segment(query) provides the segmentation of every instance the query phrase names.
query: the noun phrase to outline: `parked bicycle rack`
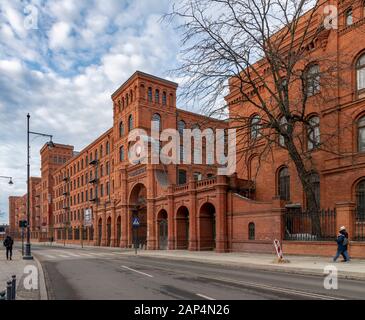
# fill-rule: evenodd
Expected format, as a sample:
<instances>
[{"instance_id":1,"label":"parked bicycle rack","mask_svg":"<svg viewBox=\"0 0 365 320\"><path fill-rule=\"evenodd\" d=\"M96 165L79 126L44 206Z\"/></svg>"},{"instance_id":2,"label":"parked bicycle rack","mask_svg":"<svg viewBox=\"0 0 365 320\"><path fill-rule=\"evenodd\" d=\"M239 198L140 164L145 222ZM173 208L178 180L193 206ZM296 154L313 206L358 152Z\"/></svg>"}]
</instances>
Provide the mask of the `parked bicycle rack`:
<instances>
[{"instance_id":1,"label":"parked bicycle rack","mask_svg":"<svg viewBox=\"0 0 365 320\"><path fill-rule=\"evenodd\" d=\"M13 274L12 279L13 280L7 281L6 290L2 291L0 291L0 300L16 300L16 276L14 275Z\"/></svg>"}]
</instances>

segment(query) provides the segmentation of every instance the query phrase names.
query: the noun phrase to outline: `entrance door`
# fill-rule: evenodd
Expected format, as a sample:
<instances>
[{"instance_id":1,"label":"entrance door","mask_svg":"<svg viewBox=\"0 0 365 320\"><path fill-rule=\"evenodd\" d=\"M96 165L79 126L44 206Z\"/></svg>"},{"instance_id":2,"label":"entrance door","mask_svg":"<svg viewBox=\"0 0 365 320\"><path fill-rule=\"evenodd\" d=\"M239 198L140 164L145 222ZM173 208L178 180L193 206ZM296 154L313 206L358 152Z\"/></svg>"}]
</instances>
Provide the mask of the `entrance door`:
<instances>
[{"instance_id":1,"label":"entrance door","mask_svg":"<svg viewBox=\"0 0 365 320\"><path fill-rule=\"evenodd\" d=\"M166 219L162 219L160 222L159 227L159 249L162 250L166 250L168 246L168 223Z\"/></svg>"}]
</instances>

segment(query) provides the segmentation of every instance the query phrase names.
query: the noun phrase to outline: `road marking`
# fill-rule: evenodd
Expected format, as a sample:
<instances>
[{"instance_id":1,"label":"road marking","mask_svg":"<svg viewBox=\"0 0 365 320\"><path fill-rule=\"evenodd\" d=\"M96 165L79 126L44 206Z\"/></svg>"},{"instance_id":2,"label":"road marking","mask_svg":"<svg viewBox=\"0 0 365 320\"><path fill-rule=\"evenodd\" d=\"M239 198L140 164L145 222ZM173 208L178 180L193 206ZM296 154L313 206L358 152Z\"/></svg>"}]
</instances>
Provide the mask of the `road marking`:
<instances>
[{"instance_id":1,"label":"road marking","mask_svg":"<svg viewBox=\"0 0 365 320\"><path fill-rule=\"evenodd\" d=\"M331 296L327 296L325 295L308 292L285 288L276 287L262 284L258 284L249 282L241 281L234 281L230 279L220 278L208 278L210 279L233 283L238 284L236 283L246 286L254 288L264 289L277 292L303 296L305 297L316 298L324 300L345 300L345 299L337 297Z\"/></svg>"},{"instance_id":2,"label":"road marking","mask_svg":"<svg viewBox=\"0 0 365 320\"><path fill-rule=\"evenodd\" d=\"M67 255L63 255L59 254L58 257L65 258L71 258L71 257Z\"/></svg>"},{"instance_id":3,"label":"road marking","mask_svg":"<svg viewBox=\"0 0 365 320\"><path fill-rule=\"evenodd\" d=\"M55 257L51 255L47 255L43 254L44 257L52 259L55 259Z\"/></svg>"},{"instance_id":4,"label":"road marking","mask_svg":"<svg viewBox=\"0 0 365 320\"><path fill-rule=\"evenodd\" d=\"M207 300L217 300L215 299L202 294L198 294L198 292L196 295Z\"/></svg>"},{"instance_id":5,"label":"road marking","mask_svg":"<svg viewBox=\"0 0 365 320\"><path fill-rule=\"evenodd\" d=\"M129 269L127 270L133 271L140 274L147 276L152 278L153 276L149 274L133 269L126 266L122 266L122 268Z\"/></svg>"},{"instance_id":6,"label":"road marking","mask_svg":"<svg viewBox=\"0 0 365 320\"><path fill-rule=\"evenodd\" d=\"M93 255L84 253L79 253L79 256L92 257L93 257Z\"/></svg>"}]
</instances>

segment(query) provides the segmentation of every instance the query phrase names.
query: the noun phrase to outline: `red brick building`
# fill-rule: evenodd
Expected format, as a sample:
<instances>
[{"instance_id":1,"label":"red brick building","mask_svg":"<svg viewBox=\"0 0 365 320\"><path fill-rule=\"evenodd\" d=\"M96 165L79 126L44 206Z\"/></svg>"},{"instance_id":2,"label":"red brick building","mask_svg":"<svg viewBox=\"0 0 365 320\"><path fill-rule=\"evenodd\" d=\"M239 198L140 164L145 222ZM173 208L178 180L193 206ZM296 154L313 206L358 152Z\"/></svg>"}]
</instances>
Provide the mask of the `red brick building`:
<instances>
[{"instance_id":1,"label":"red brick building","mask_svg":"<svg viewBox=\"0 0 365 320\"><path fill-rule=\"evenodd\" d=\"M273 157L261 162L259 170L255 149L248 161L241 160L240 153L244 146L237 144L237 172L230 176L217 175L217 166L202 164L131 164L128 158L128 134L135 128L142 128L150 135L152 118L158 122L160 130L167 129L200 128L225 129L236 126L233 122L220 121L176 108L176 96L177 84L142 72L135 72L112 96L113 126L80 152L75 153L72 146L57 144L51 150L45 146L41 151L42 163L42 182L35 189L40 197L36 200L35 217L41 217L42 231L54 236L55 240L105 246L132 247L134 239L133 218L138 217L140 224L137 233L139 245L152 249L176 249L230 251L259 251L272 252L274 239L282 240L286 234L285 215L289 207L305 209L306 201L299 179L287 153L278 146L273 153ZM350 249L352 256L365 257L365 237L354 237L364 230L365 196L365 42L352 40L365 35L365 13L363 1L359 0L356 6L351 8L352 20L350 25L348 16L351 9L346 7L346 1L342 3L339 29L326 30L310 47L309 55L315 64L322 55L335 55L335 60L349 64L349 68L341 71L341 78L348 79L348 86L336 86L334 98L319 105L312 103L307 111L309 117L315 119L317 137L331 135L336 155L316 149L312 152L316 170L315 178L321 208L336 209L334 226L347 225L352 239ZM296 241L284 240L284 252L332 255L335 248L334 241ZM249 119L255 115L251 106L242 101L240 94L234 88L232 80L231 92L225 97L231 114L241 114ZM16 222L21 213L11 208L11 218ZM91 221L85 221L85 212L91 212ZM187 152L180 146L180 153ZM321 69L320 62L315 67ZM205 155L205 146L201 153Z\"/></svg>"}]
</instances>

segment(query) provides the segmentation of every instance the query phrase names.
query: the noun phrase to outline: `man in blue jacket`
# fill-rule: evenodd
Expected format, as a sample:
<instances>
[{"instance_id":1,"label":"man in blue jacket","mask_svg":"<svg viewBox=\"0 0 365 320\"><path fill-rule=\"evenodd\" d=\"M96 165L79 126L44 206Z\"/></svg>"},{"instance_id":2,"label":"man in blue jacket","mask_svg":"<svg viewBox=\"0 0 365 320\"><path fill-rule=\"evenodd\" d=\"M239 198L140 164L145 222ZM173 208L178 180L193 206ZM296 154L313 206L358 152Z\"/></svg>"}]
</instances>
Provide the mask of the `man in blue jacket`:
<instances>
[{"instance_id":1,"label":"man in blue jacket","mask_svg":"<svg viewBox=\"0 0 365 320\"><path fill-rule=\"evenodd\" d=\"M349 262L350 260L348 252L348 234L346 230L345 226L342 226L339 231L339 233L336 240L338 247L337 252L333 260L335 263L336 261L340 255L342 255L344 259L345 262Z\"/></svg>"}]
</instances>

